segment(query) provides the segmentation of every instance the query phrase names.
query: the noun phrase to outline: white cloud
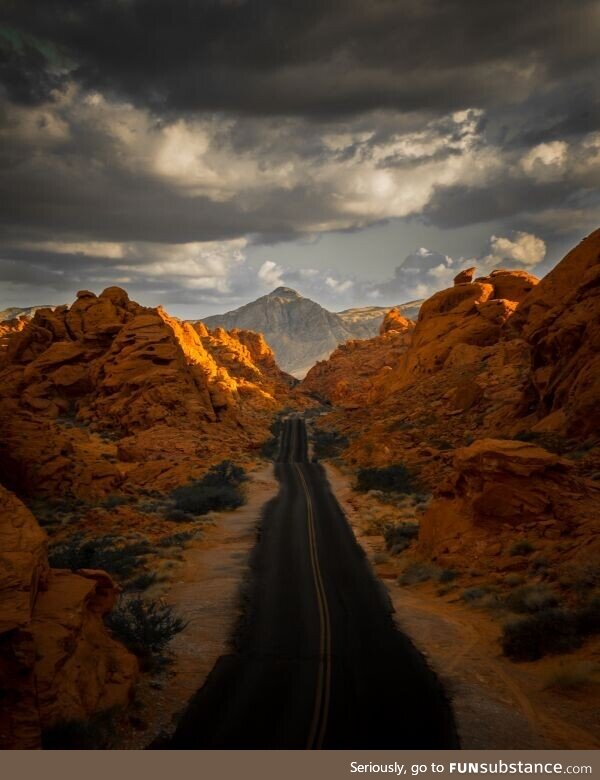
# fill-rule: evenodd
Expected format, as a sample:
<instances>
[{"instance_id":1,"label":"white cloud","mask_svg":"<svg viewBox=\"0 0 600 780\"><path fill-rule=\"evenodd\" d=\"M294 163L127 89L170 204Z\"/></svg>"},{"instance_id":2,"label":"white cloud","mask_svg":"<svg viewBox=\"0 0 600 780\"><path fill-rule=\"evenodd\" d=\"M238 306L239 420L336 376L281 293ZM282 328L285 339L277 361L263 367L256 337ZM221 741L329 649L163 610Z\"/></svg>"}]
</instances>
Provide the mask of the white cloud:
<instances>
[{"instance_id":1,"label":"white cloud","mask_svg":"<svg viewBox=\"0 0 600 780\"><path fill-rule=\"evenodd\" d=\"M569 148L567 143L563 141L552 141L554 142L543 143L534 147L521 158L521 166L524 172L539 182L549 181L560 178L564 173L567 167L568 155Z\"/></svg>"},{"instance_id":2,"label":"white cloud","mask_svg":"<svg viewBox=\"0 0 600 780\"><path fill-rule=\"evenodd\" d=\"M492 236L490 240L490 253L481 260L485 266L498 267L503 264L511 267L520 266L528 268L538 265L542 262L546 254L546 244L542 239L532 234L524 232L517 232L514 239L496 236Z\"/></svg>"},{"instance_id":3,"label":"white cloud","mask_svg":"<svg viewBox=\"0 0 600 780\"><path fill-rule=\"evenodd\" d=\"M266 260L261 266L257 275L261 282L271 287L275 287L283 285L282 275L283 269L273 261Z\"/></svg>"}]
</instances>

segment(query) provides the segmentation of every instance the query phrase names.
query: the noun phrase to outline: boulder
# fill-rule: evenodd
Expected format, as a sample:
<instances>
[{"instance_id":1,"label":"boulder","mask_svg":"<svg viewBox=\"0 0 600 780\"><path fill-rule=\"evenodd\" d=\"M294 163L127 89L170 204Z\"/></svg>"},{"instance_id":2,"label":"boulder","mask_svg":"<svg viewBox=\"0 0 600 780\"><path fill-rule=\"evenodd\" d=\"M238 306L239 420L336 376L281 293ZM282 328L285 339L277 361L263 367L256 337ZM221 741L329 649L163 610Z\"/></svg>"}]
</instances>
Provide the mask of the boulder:
<instances>
[{"instance_id":1,"label":"boulder","mask_svg":"<svg viewBox=\"0 0 600 780\"><path fill-rule=\"evenodd\" d=\"M556 529L556 536L573 534L577 528L593 519L595 503L600 496L600 488L576 476L573 467L568 461L533 444L511 440L483 439L455 451L453 461L454 474L439 488L421 520L418 544L422 552L434 558L440 556L462 562L463 555L471 555L475 549L485 558L487 544L500 541L504 537L510 541L514 528L532 524L532 535L545 535L549 525Z\"/></svg>"},{"instance_id":2,"label":"boulder","mask_svg":"<svg viewBox=\"0 0 600 780\"><path fill-rule=\"evenodd\" d=\"M72 572L51 570L48 565L46 536L24 504L5 488L0 488L0 749L32 749L40 747L42 730L62 721L84 720L97 713L128 702L137 674L137 660L107 633L102 618L114 605L119 590L105 572L91 571Z\"/></svg>"},{"instance_id":3,"label":"boulder","mask_svg":"<svg viewBox=\"0 0 600 780\"><path fill-rule=\"evenodd\" d=\"M471 283L473 280L474 274L476 270L476 267L470 267L459 272L454 278L453 282L455 286L461 284Z\"/></svg>"}]
</instances>

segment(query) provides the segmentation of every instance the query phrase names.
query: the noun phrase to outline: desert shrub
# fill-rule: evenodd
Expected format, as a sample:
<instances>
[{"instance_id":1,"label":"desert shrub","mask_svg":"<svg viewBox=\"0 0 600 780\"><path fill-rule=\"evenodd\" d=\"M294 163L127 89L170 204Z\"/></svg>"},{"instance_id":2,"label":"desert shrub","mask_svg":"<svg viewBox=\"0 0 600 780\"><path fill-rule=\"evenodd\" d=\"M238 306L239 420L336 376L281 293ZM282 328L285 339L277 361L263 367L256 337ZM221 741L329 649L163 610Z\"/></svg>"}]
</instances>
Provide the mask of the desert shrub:
<instances>
[{"instance_id":1,"label":"desert shrub","mask_svg":"<svg viewBox=\"0 0 600 780\"><path fill-rule=\"evenodd\" d=\"M482 586L474 586L464 590L460 597L461 600L465 602L470 604L475 603L479 601L485 596L489 593L489 588Z\"/></svg>"},{"instance_id":2,"label":"desert shrub","mask_svg":"<svg viewBox=\"0 0 600 780\"><path fill-rule=\"evenodd\" d=\"M515 589L506 599L506 606L511 610L518 613L533 613L553 607L557 606L558 600L556 595L551 589L544 585L524 585Z\"/></svg>"},{"instance_id":3,"label":"desert shrub","mask_svg":"<svg viewBox=\"0 0 600 780\"><path fill-rule=\"evenodd\" d=\"M595 635L600 633L600 598L596 597L587 604L578 609L576 615L578 630L580 634L584 636Z\"/></svg>"},{"instance_id":4,"label":"desert shrub","mask_svg":"<svg viewBox=\"0 0 600 780\"><path fill-rule=\"evenodd\" d=\"M165 519L174 522L190 522L196 520L194 515L177 508L169 508L165 513Z\"/></svg>"},{"instance_id":5,"label":"desert shrub","mask_svg":"<svg viewBox=\"0 0 600 780\"><path fill-rule=\"evenodd\" d=\"M86 540L82 534L76 534L67 541L56 545L49 554L50 565L55 568L62 568L74 570L85 568L102 569L119 578L129 577L143 562L144 557L150 553L152 549L148 541L143 541L126 544L122 544L119 538L109 535Z\"/></svg>"},{"instance_id":6,"label":"desert shrub","mask_svg":"<svg viewBox=\"0 0 600 780\"><path fill-rule=\"evenodd\" d=\"M399 577L398 581L400 585L410 585L417 584L428 581L436 577L439 571L437 567L432 564L415 562L408 565Z\"/></svg>"},{"instance_id":7,"label":"desert shrub","mask_svg":"<svg viewBox=\"0 0 600 780\"><path fill-rule=\"evenodd\" d=\"M97 714L88 720L76 720L60 721L42 731L41 742L43 750L82 750L105 749L112 747L114 734L114 726L113 721L115 714L114 709Z\"/></svg>"},{"instance_id":8,"label":"desert shrub","mask_svg":"<svg viewBox=\"0 0 600 780\"><path fill-rule=\"evenodd\" d=\"M510 556L520 556L527 555L531 554L534 550L533 545L529 541L525 540L514 542L509 551Z\"/></svg>"},{"instance_id":9,"label":"desert shrub","mask_svg":"<svg viewBox=\"0 0 600 780\"><path fill-rule=\"evenodd\" d=\"M202 479L193 481L185 485L175 488L170 495L175 507L168 511L171 518L174 511L193 516L203 515L209 512L236 508L242 505L244 501L241 485L247 478L243 469L229 461L224 461L209 470ZM180 519L184 515L177 515Z\"/></svg>"},{"instance_id":10,"label":"desert shrub","mask_svg":"<svg viewBox=\"0 0 600 780\"><path fill-rule=\"evenodd\" d=\"M244 469L229 460L225 460L220 463L211 467L202 480L203 484L207 486L214 486L218 487L227 485L230 486L239 486L248 479Z\"/></svg>"},{"instance_id":11,"label":"desert shrub","mask_svg":"<svg viewBox=\"0 0 600 780\"><path fill-rule=\"evenodd\" d=\"M129 580L124 584L123 588L127 593L132 591L139 592L144 591L157 582L157 574L154 572L145 571Z\"/></svg>"},{"instance_id":12,"label":"desert shrub","mask_svg":"<svg viewBox=\"0 0 600 780\"><path fill-rule=\"evenodd\" d=\"M431 445L437 449L441 451L448 451L453 449L453 445L445 439L431 439Z\"/></svg>"},{"instance_id":13,"label":"desert shrub","mask_svg":"<svg viewBox=\"0 0 600 780\"><path fill-rule=\"evenodd\" d=\"M144 658L163 655L169 642L187 626L186 622L176 615L172 607L159 600L146 600L140 597L121 597L117 605L108 615L105 620L107 625L115 637L139 657Z\"/></svg>"},{"instance_id":14,"label":"desert shrub","mask_svg":"<svg viewBox=\"0 0 600 780\"><path fill-rule=\"evenodd\" d=\"M336 430L325 430L318 428L314 428L312 432L313 454L315 459L319 460L322 459L338 457L341 453L348 445L348 439Z\"/></svg>"},{"instance_id":15,"label":"desert shrub","mask_svg":"<svg viewBox=\"0 0 600 780\"><path fill-rule=\"evenodd\" d=\"M600 564L593 562L589 562L572 568L567 571L567 576L564 583L567 584L583 595L600 586Z\"/></svg>"},{"instance_id":16,"label":"desert shrub","mask_svg":"<svg viewBox=\"0 0 600 780\"><path fill-rule=\"evenodd\" d=\"M366 492L370 490L379 490L384 492L413 493L418 489L414 475L402 464L393 464L389 466L381 468L363 468L358 471L356 487L359 491Z\"/></svg>"},{"instance_id":17,"label":"desert shrub","mask_svg":"<svg viewBox=\"0 0 600 780\"><path fill-rule=\"evenodd\" d=\"M274 459L278 453L283 423L282 416L278 416L272 423L269 429L271 435L270 438L265 441L260 450L262 457L269 459Z\"/></svg>"},{"instance_id":18,"label":"desert shrub","mask_svg":"<svg viewBox=\"0 0 600 780\"><path fill-rule=\"evenodd\" d=\"M443 569L440 573L437 579L439 583L445 584L449 583L453 581L457 578L458 574L455 570L449 569Z\"/></svg>"},{"instance_id":19,"label":"desert shrub","mask_svg":"<svg viewBox=\"0 0 600 780\"><path fill-rule=\"evenodd\" d=\"M196 536L196 532L181 532L173 534L164 537L157 542L157 546L166 548L171 547L181 547L185 545L185 543L189 541Z\"/></svg>"},{"instance_id":20,"label":"desert shrub","mask_svg":"<svg viewBox=\"0 0 600 780\"><path fill-rule=\"evenodd\" d=\"M534 574L538 574L546 572L550 567L550 563L546 558L542 557L537 557L531 561L529 567L530 571Z\"/></svg>"},{"instance_id":21,"label":"desert shrub","mask_svg":"<svg viewBox=\"0 0 600 780\"><path fill-rule=\"evenodd\" d=\"M557 608L550 608L508 623L504 625L501 641L504 654L513 660L530 661L536 660L548 654L568 652L580 646L582 641L577 630L577 622L574 614L563 609Z\"/></svg>"},{"instance_id":22,"label":"desert shrub","mask_svg":"<svg viewBox=\"0 0 600 780\"><path fill-rule=\"evenodd\" d=\"M128 499L122 496L116 495L109 495L102 503L102 507L107 509L111 509L128 503Z\"/></svg>"},{"instance_id":23,"label":"desert shrub","mask_svg":"<svg viewBox=\"0 0 600 780\"><path fill-rule=\"evenodd\" d=\"M398 525L389 525L384 528L383 533L387 550L393 554L397 554L401 552L409 546L411 541L418 536L419 526L415 523L401 523Z\"/></svg>"}]
</instances>

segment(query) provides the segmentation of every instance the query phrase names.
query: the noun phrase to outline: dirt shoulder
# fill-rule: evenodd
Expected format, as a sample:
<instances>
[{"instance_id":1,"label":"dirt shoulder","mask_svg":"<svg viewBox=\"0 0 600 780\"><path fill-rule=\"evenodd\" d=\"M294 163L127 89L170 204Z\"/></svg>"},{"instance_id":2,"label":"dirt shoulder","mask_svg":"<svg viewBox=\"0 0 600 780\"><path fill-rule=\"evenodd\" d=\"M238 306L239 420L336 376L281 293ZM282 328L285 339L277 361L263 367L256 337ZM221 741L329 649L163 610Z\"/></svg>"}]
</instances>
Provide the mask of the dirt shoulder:
<instances>
[{"instance_id":1,"label":"dirt shoulder","mask_svg":"<svg viewBox=\"0 0 600 780\"><path fill-rule=\"evenodd\" d=\"M598 675L600 648L597 642L589 642L581 650L559 658L546 658L533 663L514 663L501 656L498 640L502 626L487 611L463 605L452 594L440 597L430 583L403 587L396 582L401 569L401 556L386 555L383 536L365 535L364 515L377 510L371 497L358 494L352 490L349 478L331 464L327 464L326 469L332 488L345 512L357 538L389 592L397 623L425 656L441 680L452 701L463 749L591 749L600 747L600 682ZM549 683L566 664L571 668L576 664L587 664L594 670L585 686L550 687Z\"/></svg>"},{"instance_id":2,"label":"dirt shoulder","mask_svg":"<svg viewBox=\"0 0 600 780\"><path fill-rule=\"evenodd\" d=\"M174 661L164 670L144 676L136 693L136 699L128 718L133 728L125 727L118 747L122 749L140 749L150 744L156 737L170 735L174 730L178 717L197 690L201 688L219 656L229 651L229 641L240 613L240 591L248 570L249 555L255 543L257 527L264 504L276 494L278 486L270 463L249 473L247 504L232 512L213 513L211 524L205 527L202 537L191 542L181 554L180 564L164 587L163 597L188 624L170 645Z\"/></svg>"}]
</instances>

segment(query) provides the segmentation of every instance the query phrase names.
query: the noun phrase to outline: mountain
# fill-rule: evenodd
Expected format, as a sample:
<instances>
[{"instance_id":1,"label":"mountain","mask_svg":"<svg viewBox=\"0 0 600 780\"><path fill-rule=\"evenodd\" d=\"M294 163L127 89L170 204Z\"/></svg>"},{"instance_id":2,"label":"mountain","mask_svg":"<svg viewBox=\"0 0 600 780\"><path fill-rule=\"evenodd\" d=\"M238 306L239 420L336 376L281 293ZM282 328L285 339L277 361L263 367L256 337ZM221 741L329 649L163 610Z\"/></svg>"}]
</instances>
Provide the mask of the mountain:
<instances>
[{"instance_id":1,"label":"mountain","mask_svg":"<svg viewBox=\"0 0 600 780\"><path fill-rule=\"evenodd\" d=\"M370 338L378 333L380 324L389 308L373 307L349 309L339 313L331 312L315 302L302 296L294 290L287 287L279 287L270 293L231 312L206 318L202 321L209 328L222 327L228 330L240 328L262 333L274 352L278 363L283 370L301 379L315 363L328 357L341 344L349 340ZM415 311L419 302L412 302L409 306Z\"/></svg>"},{"instance_id":2,"label":"mountain","mask_svg":"<svg viewBox=\"0 0 600 780\"><path fill-rule=\"evenodd\" d=\"M363 324L368 331L363 338L370 338L378 334L381 325L386 315L392 307L371 306L346 309L336 314L348 325L357 327ZM394 308L399 309L404 317L412 320L416 320L423 300L417 300L402 304Z\"/></svg>"},{"instance_id":3,"label":"mountain","mask_svg":"<svg viewBox=\"0 0 600 780\"><path fill-rule=\"evenodd\" d=\"M0 322L11 320L21 317L31 317L40 309L47 308L52 309L57 308L54 306L35 306L31 307L22 308L16 307L10 307L4 310L0 310Z\"/></svg>"}]
</instances>

